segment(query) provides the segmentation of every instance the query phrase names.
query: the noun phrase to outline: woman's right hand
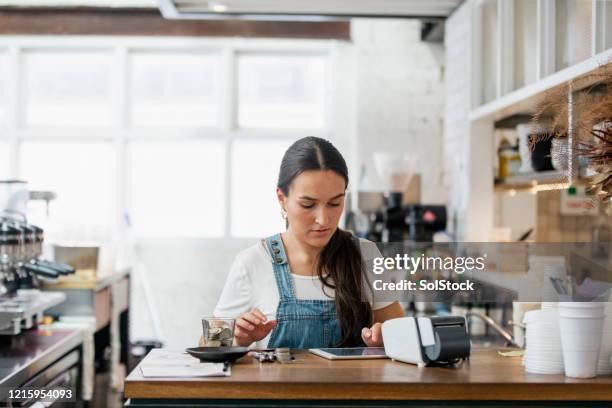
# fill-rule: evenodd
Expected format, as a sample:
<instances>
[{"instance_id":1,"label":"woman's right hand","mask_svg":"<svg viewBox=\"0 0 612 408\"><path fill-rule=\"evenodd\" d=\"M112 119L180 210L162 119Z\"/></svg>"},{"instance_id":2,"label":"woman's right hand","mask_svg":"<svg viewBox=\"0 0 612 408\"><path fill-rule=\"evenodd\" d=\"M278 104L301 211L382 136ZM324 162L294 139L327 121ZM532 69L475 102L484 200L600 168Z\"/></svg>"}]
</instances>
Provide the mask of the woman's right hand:
<instances>
[{"instance_id":1,"label":"woman's right hand","mask_svg":"<svg viewBox=\"0 0 612 408\"><path fill-rule=\"evenodd\" d=\"M235 333L235 340L237 345L247 347L254 342L259 341L266 337L274 328L277 324L277 320L268 320L267 318L259 309L255 308L250 311L243 314L236 319Z\"/></svg>"}]
</instances>

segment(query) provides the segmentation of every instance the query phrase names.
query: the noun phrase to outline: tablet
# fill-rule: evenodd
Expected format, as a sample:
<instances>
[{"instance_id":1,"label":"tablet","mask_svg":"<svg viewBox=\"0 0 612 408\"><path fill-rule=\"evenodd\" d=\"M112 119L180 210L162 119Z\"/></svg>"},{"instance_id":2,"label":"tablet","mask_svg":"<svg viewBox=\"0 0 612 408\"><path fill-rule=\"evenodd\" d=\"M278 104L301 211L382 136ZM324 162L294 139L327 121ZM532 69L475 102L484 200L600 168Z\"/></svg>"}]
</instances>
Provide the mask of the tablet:
<instances>
[{"instance_id":1,"label":"tablet","mask_svg":"<svg viewBox=\"0 0 612 408\"><path fill-rule=\"evenodd\" d=\"M332 360L339 359L371 359L388 358L385 353L384 347L353 347L351 348L319 348L309 349L310 352L321 357Z\"/></svg>"}]
</instances>

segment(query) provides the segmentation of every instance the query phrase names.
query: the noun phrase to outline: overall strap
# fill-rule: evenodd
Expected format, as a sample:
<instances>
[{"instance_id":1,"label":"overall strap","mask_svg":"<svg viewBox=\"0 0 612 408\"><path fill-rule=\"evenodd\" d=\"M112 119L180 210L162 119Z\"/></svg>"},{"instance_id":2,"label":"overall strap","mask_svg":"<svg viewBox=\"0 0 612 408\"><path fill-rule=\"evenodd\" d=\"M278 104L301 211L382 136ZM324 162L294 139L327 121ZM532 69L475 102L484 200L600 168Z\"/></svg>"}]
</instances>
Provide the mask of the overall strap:
<instances>
[{"instance_id":1,"label":"overall strap","mask_svg":"<svg viewBox=\"0 0 612 408\"><path fill-rule=\"evenodd\" d=\"M272 263L275 277L280 298L281 301L295 299L292 277L289 270L288 263L280 233L279 233L265 239L267 248L272 257Z\"/></svg>"}]
</instances>

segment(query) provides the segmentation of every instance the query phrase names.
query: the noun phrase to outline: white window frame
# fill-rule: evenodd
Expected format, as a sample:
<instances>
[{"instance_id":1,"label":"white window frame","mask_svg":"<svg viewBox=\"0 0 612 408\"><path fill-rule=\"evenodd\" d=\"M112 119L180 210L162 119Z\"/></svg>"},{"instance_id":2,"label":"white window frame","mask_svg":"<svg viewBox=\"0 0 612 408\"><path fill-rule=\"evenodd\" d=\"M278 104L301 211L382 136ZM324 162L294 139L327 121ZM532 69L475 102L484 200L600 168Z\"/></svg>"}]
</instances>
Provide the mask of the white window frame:
<instances>
[{"instance_id":1,"label":"white window frame","mask_svg":"<svg viewBox=\"0 0 612 408\"><path fill-rule=\"evenodd\" d=\"M0 125L0 140L9 142L10 178L19 178L20 159L19 152L20 144L24 141L42 140L50 142L57 141L103 141L115 144L117 164L115 179L117 197L114 212L116 226L121 225L123 211L127 206L126 182L127 178L127 150L129 142L135 140L161 140L169 142L191 140L219 140L225 143L225 200L226 206L223 236L214 238L232 238L231 233L231 149L233 142L241 140L282 140L293 141L307 135L314 135L333 140L332 130L332 100L331 95L333 66L335 58L334 41L326 40L194 38L190 37L154 38L150 37L54 36L5 36L0 39L0 52L6 51L8 64L5 125ZM27 128L21 123L23 102L19 84L22 80L21 55L31 49L39 50L108 51L112 59L111 87L112 121L108 127L59 127ZM222 82L220 87L219 126L214 128L208 127L165 127L161 129L132 127L129 123L129 58L132 52L181 51L212 53L220 55L221 61L220 77ZM327 88L325 112L326 123L324 128L304 129L245 129L237 127L237 62L239 53L257 54L300 55L319 55L327 58ZM86 138L82 136L84 130L89 134ZM40 136L41 131L45 131L45 136Z\"/></svg>"}]
</instances>

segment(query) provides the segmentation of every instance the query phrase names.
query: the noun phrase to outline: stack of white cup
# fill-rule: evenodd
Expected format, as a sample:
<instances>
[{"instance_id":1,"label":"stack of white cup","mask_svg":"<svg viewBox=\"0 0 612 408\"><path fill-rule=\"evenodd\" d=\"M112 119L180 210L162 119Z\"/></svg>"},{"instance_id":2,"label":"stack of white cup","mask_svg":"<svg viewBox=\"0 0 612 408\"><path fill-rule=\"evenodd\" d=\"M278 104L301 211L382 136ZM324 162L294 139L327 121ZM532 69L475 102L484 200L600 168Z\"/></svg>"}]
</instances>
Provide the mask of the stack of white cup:
<instances>
[{"instance_id":1,"label":"stack of white cup","mask_svg":"<svg viewBox=\"0 0 612 408\"><path fill-rule=\"evenodd\" d=\"M540 308L540 302L513 302L513 310L512 321L522 323L525 315L528 311L535 310ZM519 345L520 347L524 347L525 341L525 334L522 328L518 325L514 325L513 330L513 335L515 343Z\"/></svg>"},{"instance_id":2,"label":"stack of white cup","mask_svg":"<svg viewBox=\"0 0 612 408\"><path fill-rule=\"evenodd\" d=\"M564 366L558 315L558 311L555 307L541 310L533 310L526 313L523 321L526 327L526 345L523 359L523 363L527 372L541 374L562 374L564 371Z\"/></svg>"},{"instance_id":3,"label":"stack of white cup","mask_svg":"<svg viewBox=\"0 0 612 408\"><path fill-rule=\"evenodd\" d=\"M597 369L597 375L608 375L612 374L612 302L607 302L605 305L605 318L602 333L602 337Z\"/></svg>"},{"instance_id":4,"label":"stack of white cup","mask_svg":"<svg viewBox=\"0 0 612 408\"><path fill-rule=\"evenodd\" d=\"M566 376L576 378L591 378L596 375L600 349L604 319L604 309L605 303L601 302L559 302L559 322L564 363Z\"/></svg>"}]
</instances>

